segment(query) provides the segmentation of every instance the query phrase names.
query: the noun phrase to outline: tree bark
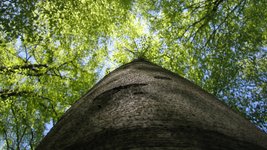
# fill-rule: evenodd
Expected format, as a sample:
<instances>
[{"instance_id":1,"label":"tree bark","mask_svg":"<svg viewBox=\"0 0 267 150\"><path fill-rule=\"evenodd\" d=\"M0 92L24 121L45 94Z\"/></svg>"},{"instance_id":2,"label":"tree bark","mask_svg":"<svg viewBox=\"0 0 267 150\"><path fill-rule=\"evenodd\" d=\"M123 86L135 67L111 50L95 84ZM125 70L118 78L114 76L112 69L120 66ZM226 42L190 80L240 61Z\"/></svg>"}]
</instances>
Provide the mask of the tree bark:
<instances>
[{"instance_id":1,"label":"tree bark","mask_svg":"<svg viewBox=\"0 0 267 150\"><path fill-rule=\"evenodd\" d=\"M59 150L76 149L162 149L197 150L267 150L267 135L262 132L247 120L210 94L203 90L199 87L187 80L158 66L143 60L136 60L117 69L108 75L97 84L85 95L69 109L41 142L37 148L38 150L55 149Z\"/></svg>"}]
</instances>

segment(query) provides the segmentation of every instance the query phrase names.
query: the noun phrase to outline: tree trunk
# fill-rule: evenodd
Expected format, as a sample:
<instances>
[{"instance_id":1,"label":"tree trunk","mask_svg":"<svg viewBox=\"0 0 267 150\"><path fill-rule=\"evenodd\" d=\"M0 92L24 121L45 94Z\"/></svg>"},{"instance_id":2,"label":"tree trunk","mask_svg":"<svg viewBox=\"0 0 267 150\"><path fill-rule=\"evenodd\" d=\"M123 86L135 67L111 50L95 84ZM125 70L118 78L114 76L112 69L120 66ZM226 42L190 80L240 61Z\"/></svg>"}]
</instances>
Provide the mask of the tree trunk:
<instances>
[{"instance_id":1,"label":"tree trunk","mask_svg":"<svg viewBox=\"0 0 267 150\"><path fill-rule=\"evenodd\" d=\"M191 150L267 150L267 135L259 130L251 123L217 99L189 81L175 74L149 62L142 60L136 60L117 69L108 75L97 84L84 96L69 109L36 148L40 150L87 149L93 150L104 149L168 149Z\"/></svg>"}]
</instances>

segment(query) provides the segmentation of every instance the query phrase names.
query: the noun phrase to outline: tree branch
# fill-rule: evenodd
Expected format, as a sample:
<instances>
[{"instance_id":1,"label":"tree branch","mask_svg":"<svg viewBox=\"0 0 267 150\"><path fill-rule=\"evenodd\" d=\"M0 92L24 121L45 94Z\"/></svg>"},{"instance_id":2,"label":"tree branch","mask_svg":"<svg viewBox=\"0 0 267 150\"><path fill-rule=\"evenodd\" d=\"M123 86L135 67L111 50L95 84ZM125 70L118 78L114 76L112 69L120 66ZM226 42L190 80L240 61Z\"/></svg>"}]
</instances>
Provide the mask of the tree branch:
<instances>
[{"instance_id":1,"label":"tree branch","mask_svg":"<svg viewBox=\"0 0 267 150\"><path fill-rule=\"evenodd\" d=\"M31 70L36 71L40 68L47 68L49 67L45 64L27 64L25 65L17 65L9 67L4 66L0 66L0 72L5 72L9 71L11 72L15 72L15 70L20 70L27 69Z\"/></svg>"},{"instance_id":2,"label":"tree branch","mask_svg":"<svg viewBox=\"0 0 267 150\"><path fill-rule=\"evenodd\" d=\"M6 146L7 149L11 149L8 138L7 133L7 132L4 128L3 130L6 144L7 148Z\"/></svg>"},{"instance_id":3,"label":"tree branch","mask_svg":"<svg viewBox=\"0 0 267 150\"><path fill-rule=\"evenodd\" d=\"M10 97L15 96L19 96L26 95L34 92L28 91L23 91L9 90L3 90L1 91L0 92L0 97L4 99Z\"/></svg>"}]
</instances>

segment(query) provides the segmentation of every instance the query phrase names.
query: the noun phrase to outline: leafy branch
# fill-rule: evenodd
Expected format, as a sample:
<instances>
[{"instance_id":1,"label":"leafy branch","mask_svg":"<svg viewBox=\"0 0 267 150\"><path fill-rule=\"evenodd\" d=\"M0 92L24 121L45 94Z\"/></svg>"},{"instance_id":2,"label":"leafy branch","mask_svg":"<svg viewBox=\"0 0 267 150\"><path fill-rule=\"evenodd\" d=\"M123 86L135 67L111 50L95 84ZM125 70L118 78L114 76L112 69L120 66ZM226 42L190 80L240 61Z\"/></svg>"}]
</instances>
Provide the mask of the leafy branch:
<instances>
[{"instance_id":1,"label":"leafy branch","mask_svg":"<svg viewBox=\"0 0 267 150\"><path fill-rule=\"evenodd\" d=\"M23 90L25 91L14 90L10 90L4 89L5 90L1 90L0 93L0 97L4 99L9 98L7 97L20 96L27 95L33 93L32 91L27 91Z\"/></svg>"},{"instance_id":2,"label":"leafy branch","mask_svg":"<svg viewBox=\"0 0 267 150\"><path fill-rule=\"evenodd\" d=\"M6 72L10 72L14 73L18 70L24 70L26 69L31 70L36 72L40 69L43 68L47 68L49 67L45 64L27 64L25 65L17 65L9 67L5 66L0 66L0 73L3 72L1 73Z\"/></svg>"}]
</instances>

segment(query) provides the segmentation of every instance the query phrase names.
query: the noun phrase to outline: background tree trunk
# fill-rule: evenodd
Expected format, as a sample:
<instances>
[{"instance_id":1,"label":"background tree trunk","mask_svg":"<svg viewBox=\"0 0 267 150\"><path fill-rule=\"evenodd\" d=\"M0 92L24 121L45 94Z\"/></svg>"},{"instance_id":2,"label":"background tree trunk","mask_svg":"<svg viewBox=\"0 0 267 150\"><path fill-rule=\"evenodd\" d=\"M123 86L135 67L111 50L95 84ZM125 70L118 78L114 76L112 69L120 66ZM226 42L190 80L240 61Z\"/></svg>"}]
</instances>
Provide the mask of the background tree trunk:
<instances>
[{"instance_id":1,"label":"background tree trunk","mask_svg":"<svg viewBox=\"0 0 267 150\"><path fill-rule=\"evenodd\" d=\"M69 109L36 148L40 150L45 149L173 149L196 150L205 150L209 149L228 150L234 149L243 150L262 150L267 149L267 135L262 132L240 115L229 108L223 103L217 99L189 81L179 76L149 62L142 60L136 60L117 69L103 79Z\"/></svg>"}]
</instances>

